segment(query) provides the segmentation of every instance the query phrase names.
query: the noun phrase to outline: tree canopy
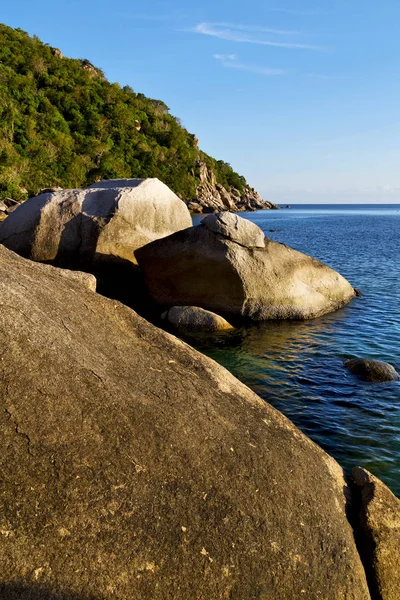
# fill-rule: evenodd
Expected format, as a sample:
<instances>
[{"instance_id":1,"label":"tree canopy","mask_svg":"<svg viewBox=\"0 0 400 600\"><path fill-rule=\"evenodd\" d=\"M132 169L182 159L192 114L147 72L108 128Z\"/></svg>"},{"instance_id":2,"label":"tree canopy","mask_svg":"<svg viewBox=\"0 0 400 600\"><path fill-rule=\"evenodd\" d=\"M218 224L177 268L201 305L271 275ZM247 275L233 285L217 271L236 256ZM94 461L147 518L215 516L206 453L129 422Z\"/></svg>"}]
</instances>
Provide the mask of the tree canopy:
<instances>
[{"instance_id":1,"label":"tree canopy","mask_svg":"<svg viewBox=\"0 0 400 600\"><path fill-rule=\"evenodd\" d=\"M44 43L36 36L30 37L26 32L0 24L0 198L8 196L21 200L38 193L41 188L49 186L60 186L64 188L82 187L103 179L131 177L135 178L158 177L185 200L194 199L199 182L197 164L199 160L205 162L214 172L217 182L227 187L231 185L242 191L247 184L244 178L233 171L229 164L212 158L198 149L197 138L183 127L178 119L171 115L165 103L135 92L131 87L108 82L103 73L86 59L64 58L59 50Z\"/></svg>"}]
</instances>

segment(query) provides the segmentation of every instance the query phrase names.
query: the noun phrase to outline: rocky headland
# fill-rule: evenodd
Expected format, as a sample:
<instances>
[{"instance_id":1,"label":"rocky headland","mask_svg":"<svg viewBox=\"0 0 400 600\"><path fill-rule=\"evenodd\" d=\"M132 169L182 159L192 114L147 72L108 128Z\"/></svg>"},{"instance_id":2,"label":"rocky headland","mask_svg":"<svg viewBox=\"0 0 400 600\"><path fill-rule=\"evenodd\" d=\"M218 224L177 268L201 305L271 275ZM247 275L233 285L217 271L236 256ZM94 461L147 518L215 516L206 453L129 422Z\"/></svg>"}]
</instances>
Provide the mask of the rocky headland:
<instances>
[{"instance_id":1,"label":"rocky headland","mask_svg":"<svg viewBox=\"0 0 400 600\"><path fill-rule=\"evenodd\" d=\"M264 200L261 197L254 189L246 185L241 191L232 186L226 188L217 182L214 172L203 162L197 162L198 176L200 183L197 188L197 199L186 202L189 209L192 213L212 213L224 211L236 212L243 211L251 211L273 209L279 209L278 205L272 203Z\"/></svg>"}]
</instances>

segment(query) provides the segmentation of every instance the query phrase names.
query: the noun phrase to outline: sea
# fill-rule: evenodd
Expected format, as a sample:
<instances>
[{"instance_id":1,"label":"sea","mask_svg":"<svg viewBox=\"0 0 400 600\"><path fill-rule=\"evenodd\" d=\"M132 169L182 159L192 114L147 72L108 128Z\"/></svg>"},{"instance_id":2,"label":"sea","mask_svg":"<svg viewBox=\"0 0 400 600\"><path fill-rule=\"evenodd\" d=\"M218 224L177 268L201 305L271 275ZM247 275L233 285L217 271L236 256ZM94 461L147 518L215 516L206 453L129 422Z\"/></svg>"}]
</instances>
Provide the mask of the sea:
<instances>
[{"instance_id":1,"label":"sea","mask_svg":"<svg viewBox=\"0 0 400 600\"><path fill-rule=\"evenodd\" d=\"M225 367L269 403L282 412L300 429L336 459L348 473L353 466L361 465L385 482L396 495L400 497L400 382L368 383L360 381L344 367L343 362L348 358L362 357L387 361L400 370L400 205L309 205L239 214L257 224L268 237L319 259L346 277L362 294L345 307L331 314L307 322L271 321L239 328L230 333L186 337L189 343ZM194 216L195 225L203 216Z\"/></svg>"}]
</instances>

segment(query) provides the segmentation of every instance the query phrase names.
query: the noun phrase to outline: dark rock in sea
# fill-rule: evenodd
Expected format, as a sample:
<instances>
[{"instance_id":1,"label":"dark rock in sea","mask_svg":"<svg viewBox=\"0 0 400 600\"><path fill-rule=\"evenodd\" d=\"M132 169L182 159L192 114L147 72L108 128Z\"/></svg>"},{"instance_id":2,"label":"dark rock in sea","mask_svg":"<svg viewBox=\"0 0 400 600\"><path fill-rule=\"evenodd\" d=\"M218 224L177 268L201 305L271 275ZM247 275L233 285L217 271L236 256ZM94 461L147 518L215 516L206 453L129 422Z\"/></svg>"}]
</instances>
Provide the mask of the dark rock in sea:
<instances>
[{"instance_id":1,"label":"dark rock in sea","mask_svg":"<svg viewBox=\"0 0 400 600\"><path fill-rule=\"evenodd\" d=\"M345 361L344 364L349 370L361 380L369 382L378 382L395 381L400 379L400 376L394 367L388 363L382 362L377 360L358 358Z\"/></svg>"},{"instance_id":2,"label":"dark rock in sea","mask_svg":"<svg viewBox=\"0 0 400 600\"><path fill-rule=\"evenodd\" d=\"M359 524L362 534L360 547L362 548L365 567L369 578L372 598L384 600L398 600L400 593L400 500L378 479L361 467L355 467L352 471L353 478L360 491L361 499L359 518Z\"/></svg>"},{"instance_id":3,"label":"dark rock in sea","mask_svg":"<svg viewBox=\"0 0 400 600\"><path fill-rule=\"evenodd\" d=\"M0 515L1 600L64 599L128 600L249 599L298 600L302 598L370 600L366 579L346 512L349 491L340 466L285 418L217 364L170 335L154 327L125 306L90 291L52 267L27 261L0 246L0 403L1 474Z\"/></svg>"},{"instance_id":4,"label":"dark rock in sea","mask_svg":"<svg viewBox=\"0 0 400 600\"><path fill-rule=\"evenodd\" d=\"M196 331L201 332L212 332L233 329L232 325L229 323L222 317L210 311L205 310L201 308L192 306L177 306L169 309L163 316L171 325L178 330L192 332Z\"/></svg>"},{"instance_id":5,"label":"dark rock in sea","mask_svg":"<svg viewBox=\"0 0 400 600\"><path fill-rule=\"evenodd\" d=\"M353 288L341 275L315 259L265 237L263 233L255 224L235 215L223 213L205 218L199 226L190 228L150 244L136 251L136 256L151 295L159 304L167 307L177 305L195 305L221 314L234 315L258 321L269 319L309 319L335 310L347 303L355 296Z\"/></svg>"}]
</instances>

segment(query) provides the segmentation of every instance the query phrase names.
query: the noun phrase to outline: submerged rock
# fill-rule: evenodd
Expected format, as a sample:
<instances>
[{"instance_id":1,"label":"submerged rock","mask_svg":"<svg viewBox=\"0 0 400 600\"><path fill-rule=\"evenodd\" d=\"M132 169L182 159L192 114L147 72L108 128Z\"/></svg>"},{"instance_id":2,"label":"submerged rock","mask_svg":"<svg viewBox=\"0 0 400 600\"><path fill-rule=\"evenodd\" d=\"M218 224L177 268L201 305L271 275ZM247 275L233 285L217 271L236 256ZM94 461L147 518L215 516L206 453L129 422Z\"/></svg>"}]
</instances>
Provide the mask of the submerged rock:
<instances>
[{"instance_id":1,"label":"submerged rock","mask_svg":"<svg viewBox=\"0 0 400 600\"><path fill-rule=\"evenodd\" d=\"M179 306L168 309L170 310L165 313L165 319L178 330L188 331L211 332L233 329L232 325L229 323L222 317L210 311L205 310L201 308L192 306Z\"/></svg>"},{"instance_id":2,"label":"submerged rock","mask_svg":"<svg viewBox=\"0 0 400 600\"><path fill-rule=\"evenodd\" d=\"M388 363L376 360L359 358L356 358L345 361L344 364L349 370L361 380L369 382L378 382L395 381L400 379L400 376L392 365Z\"/></svg>"},{"instance_id":3,"label":"submerged rock","mask_svg":"<svg viewBox=\"0 0 400 600\"><path fill-rule=\"evenodd\" d=\"M362 546L364 554L364 563L370 578L371 592L372 597L382 600L398 600L400 591L400 500L378 479L366 470L360 467L356 467L352 471L353 478L361 493L361 504L359 518L359 522L362 532Z\"/></svg>"},{"instance_id":4,"label":"submerged rock","mask_svg":"<svg viewBox=\"0 0 400 600\"><path fill-rule=\"evenodd\" d=\"M137 260L144 274L149 291L157 302L164 306L181 305L194 305L220 313L237 315L257 321L269 319L309 319L337 309L350 301L355 295L354 289L341 275L319 261L266 237L258 226L236 215L223 213L206 217L199 226L190 228L150 244L136 251Z\"/></svg>"},{"instance_id":5,"label":"submerged rock","mask_svg":"<svg viewBox=\"0 0 400 600\"><path fill-rule=\"evenodd\" d=\"M346 511L348 489L340 466L284 417L217 364L170 335L154 327L125 306L94 293L60 275L57 269L27 261L0 246L0 437L1 443L0 552L2 600L15 600L15 589L31 600L55 597L134 600L247 599L298 600L302 598L369 600L367 584Z\"/></svg>"},{"instance_id":6,"label":"submerged rock","mask_svg":"<svg viewBox=\"0 0 400 600\"><path fill-rule=\"evenodd\" d=\"M90 270L96 265L135 263L134 250L154 240L190 226L192 222L187 207L168 187L156 179L105 180L83 190L62 190L37 196L20 205L0 226L0 242L10 249L25 257L63 267Z\"/></svg>"}]
</instances>

